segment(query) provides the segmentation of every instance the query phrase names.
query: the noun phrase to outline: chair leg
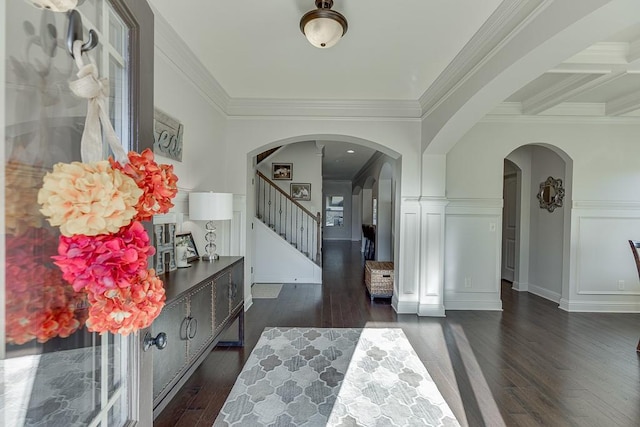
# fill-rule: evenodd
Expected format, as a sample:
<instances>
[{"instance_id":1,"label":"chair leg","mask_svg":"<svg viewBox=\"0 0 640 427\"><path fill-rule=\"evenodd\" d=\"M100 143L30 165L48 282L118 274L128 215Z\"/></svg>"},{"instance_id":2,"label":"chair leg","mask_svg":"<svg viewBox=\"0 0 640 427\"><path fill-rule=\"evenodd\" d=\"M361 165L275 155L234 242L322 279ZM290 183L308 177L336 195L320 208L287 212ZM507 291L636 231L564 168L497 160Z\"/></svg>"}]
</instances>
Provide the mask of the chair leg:
<instances>
[{"instance_id":1,"label":"chair leg","mask_svg":"<svg viewBox=\"0 0 640 427\"><path fill-rule=\"evenodd\" d=\"M640 354L640 339L637 346L637 352L639 352Z\"/></svg>"}]
</instances>

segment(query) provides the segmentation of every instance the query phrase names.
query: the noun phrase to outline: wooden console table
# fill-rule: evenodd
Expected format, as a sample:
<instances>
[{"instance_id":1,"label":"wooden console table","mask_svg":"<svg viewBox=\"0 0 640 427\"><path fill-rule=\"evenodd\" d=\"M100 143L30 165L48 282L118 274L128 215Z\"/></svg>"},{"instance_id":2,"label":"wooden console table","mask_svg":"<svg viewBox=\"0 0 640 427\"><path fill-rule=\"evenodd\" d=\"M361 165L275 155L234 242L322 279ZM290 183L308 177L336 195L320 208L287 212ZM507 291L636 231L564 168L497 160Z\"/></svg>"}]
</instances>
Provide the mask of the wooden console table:
<instances>
[{"instance_id":1,"label":"wooden console table","mask_svg":"<svg viewBox=\"0 0 640 427\"><path fill-rule=\"evenodd\" d=\"M244 261L242 257L221 257L216 262L196 261L191 263L191 267L177 270L161 276L165 287L167 298L166 304L162 312L151 326L151 334L154 338L161 333L166 333L166 344L162 350L154 349L153 358L153 393L154 419L161 412L216 345L227 345L242 346L244 339ZM238 319L238 340L230 342L221 341L222 333L230 327Z\"/></svg>"}]
</instances>

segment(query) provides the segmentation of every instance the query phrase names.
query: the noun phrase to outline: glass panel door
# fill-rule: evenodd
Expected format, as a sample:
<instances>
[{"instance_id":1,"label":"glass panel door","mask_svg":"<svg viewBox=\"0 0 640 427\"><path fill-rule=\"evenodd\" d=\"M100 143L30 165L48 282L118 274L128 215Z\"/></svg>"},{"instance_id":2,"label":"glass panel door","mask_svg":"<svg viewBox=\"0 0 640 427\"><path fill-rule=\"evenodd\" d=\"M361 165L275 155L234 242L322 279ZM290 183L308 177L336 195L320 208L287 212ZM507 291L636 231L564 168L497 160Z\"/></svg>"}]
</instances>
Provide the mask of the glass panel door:
<instances>
[{"instance_id":1,"label":"glass panel door","mask_svg":"<svg viewBox=\"0 0 640 427\"><path fill-rule=\"evenodd\" d=\"M60 270L52 263L51 256L57 254L58 229L49 225L39 211L37 196L44 174L51 171L54 163L80 161L80 141L87 109L87 101L73 96L67 83L76 78L77 67L66 49L67 15L34 8L25 1L10 1L6 3L4 30L6 34L5 56L5 107L2 175L4 186L4 221L3 240L5 259L1 284L4 290L5 326L3 348L3 380L4 426L123 426L129 417L129 340L120 336L91 334L85 327L88 305L84 294L76 292L62 277ZM109 116L126 149L130 144L127 48L128 29L106 0L79 1L86 41L89 28L97 32L101 43L89 53L95 60L101 77L108 77L110 85Z\"/></svg>"}]
</instances>

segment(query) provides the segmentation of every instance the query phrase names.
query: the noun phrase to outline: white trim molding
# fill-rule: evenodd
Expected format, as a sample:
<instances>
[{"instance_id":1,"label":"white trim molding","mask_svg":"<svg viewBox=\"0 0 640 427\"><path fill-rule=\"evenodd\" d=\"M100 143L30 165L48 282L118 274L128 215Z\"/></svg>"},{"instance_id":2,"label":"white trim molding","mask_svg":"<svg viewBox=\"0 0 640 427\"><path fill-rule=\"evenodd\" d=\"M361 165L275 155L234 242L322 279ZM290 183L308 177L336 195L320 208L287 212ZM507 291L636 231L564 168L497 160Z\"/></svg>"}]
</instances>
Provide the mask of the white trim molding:
<instances>
[{"instance_id":1,"label":"white trim molding","mask_svg":"<svg viewBox=\"0 0 640 427\"><path fill-rule=\"evenodd\" d=\"M445 300L446 310L464 310L493 311L503 311L502 305L501 301L472 300L458 301L449 301Z\"/></svg>"},{"instance_id":2,"label":"white trim molding","mask_svg":"<svg viewBox=\"0 0 640 427\"><path fill-rule=\"evenodd\" d=\"M557 303L559 303L561 299L561 294L558 293L537 285L529 284L528 287L528 292L530 293L551 301Z\"/></svg>"},{"instance_id":3,"label":"white trim molding","mask_svg":"<svg viewBox=\"0 0 640 427\"><path fill-rule=\"evenodd\" d=\"M590 312L613 313L640 313L640 301L636 302L612 302L590 301L569 301L563 298L560 301L559 307L564 310L570 312Z\"/></svg>"},{"instance_id":4,"label":"white trim molding","mask_svg":"<svg viewBox=\"0 0 640 427\"><path fill-rule=\"evenodd\" d=\"M421 119L421 109L418 101L402 100L307 100L285 99L245 99L235 98L230 100L227 110L228 116L253 116L320 117L347 117L358 118L365 117L388 118L408 118Z\"/></svg>"}]
</instances>

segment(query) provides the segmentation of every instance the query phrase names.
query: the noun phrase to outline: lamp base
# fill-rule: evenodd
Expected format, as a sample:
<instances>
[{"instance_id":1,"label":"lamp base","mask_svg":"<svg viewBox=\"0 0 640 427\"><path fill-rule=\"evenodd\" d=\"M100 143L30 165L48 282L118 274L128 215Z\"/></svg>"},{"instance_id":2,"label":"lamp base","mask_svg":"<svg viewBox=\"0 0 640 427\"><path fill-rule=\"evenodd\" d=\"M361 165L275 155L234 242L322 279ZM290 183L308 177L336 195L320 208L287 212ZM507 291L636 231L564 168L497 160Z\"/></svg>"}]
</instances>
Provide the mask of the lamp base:
<instances>
[{"instance_id":1,"label":"lamp base","mask_svg":"<svg viewBox=\"0 0 640 427\"><path fill-rule=\"evenodd\" d=\"M201 258L202 261L207 261L211 262L219 259L219 255L217 254L213 254L211 255L203 255Z\"/></svg>"}]
</instances>

